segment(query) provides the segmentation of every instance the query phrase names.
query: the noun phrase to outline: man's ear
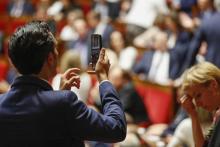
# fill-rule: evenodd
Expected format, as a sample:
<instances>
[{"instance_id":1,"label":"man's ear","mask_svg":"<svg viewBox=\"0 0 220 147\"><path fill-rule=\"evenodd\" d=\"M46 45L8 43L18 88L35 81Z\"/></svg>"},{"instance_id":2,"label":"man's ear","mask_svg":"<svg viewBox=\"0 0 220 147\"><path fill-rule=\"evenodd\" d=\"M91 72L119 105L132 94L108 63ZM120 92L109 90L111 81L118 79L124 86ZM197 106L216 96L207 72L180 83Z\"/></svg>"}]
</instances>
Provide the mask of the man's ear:
<instances>
[{"instance_id":1,"label":"man's ear","mask_svg":"<svg viewBox=\"0 0 220 147\"><path fill-rule=\"evenodd\" d=\"M54 64L53 63L54 57L52 52L49 52L47 59L47 63L50 65Z\"/></svg>"}]
</instances>

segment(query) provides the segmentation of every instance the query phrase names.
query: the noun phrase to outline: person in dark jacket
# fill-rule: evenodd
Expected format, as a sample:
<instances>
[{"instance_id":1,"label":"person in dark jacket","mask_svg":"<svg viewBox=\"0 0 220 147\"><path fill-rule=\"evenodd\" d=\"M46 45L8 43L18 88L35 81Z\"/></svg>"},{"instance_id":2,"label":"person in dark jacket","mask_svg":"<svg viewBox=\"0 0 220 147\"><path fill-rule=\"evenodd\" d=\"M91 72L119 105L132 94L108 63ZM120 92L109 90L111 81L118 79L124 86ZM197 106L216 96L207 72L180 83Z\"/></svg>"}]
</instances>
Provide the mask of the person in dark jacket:
<instances>
[{"instance_id":1,"label":"person in dark jacket","mask_svg":"<svg viewBox=\"0 0 220 147\"><path fill-rule=\"evenodd\" d=\"M48 81L56 74L58 54L56 47L56 40L50 31L48 26L45 22L39 21L33 21L20 28L11 36L9 44L9 58L20 74L13 82L10 90L6 93L0 95L0 137L1 139L0 146L3 147L77 147L84 146L83 140L92 140L106 142L118 142L124 140L126 133L126 121L122 106L117 93L113 86L108 80L108 73L110 65L104 48L101 50L99 59L96 66L96 70L97 78L100 83L99 87L103 114L97 112L87 107L83 102L79 101L75 93L71 92L70 89L73 86L80 88L80 79L77 73L80 69L74 68L67 70L62 76L61 88L65 90L54 91Z\"/></svg>"},{"instance_id":2,"label":"person in dark jacket","mask_svg":"<svg viewBox=\"0 0 220 147\"><path fill-rule=\"evenodd\" d=\"M207 12L203 14L205 14L209 16L207 17L205 16L202 18L200 27L196 30L195 35L190 44L189 49L184 67L185 69L190 67L191 66L196 63L196 55L198 54L200 47L203 42L207 43L207 50L204 56L206 61L210 62L219 67L220 67L220 57L219 59L220 52L219 48L220 44L220 42L218 38L220 38L220 30L215 28L219 27L218 26L220 22L220 11L219 0L215 0L214 3L215 7L217 10L216 11L212 11L207 14Z\"/></svg>"}]
</instances>

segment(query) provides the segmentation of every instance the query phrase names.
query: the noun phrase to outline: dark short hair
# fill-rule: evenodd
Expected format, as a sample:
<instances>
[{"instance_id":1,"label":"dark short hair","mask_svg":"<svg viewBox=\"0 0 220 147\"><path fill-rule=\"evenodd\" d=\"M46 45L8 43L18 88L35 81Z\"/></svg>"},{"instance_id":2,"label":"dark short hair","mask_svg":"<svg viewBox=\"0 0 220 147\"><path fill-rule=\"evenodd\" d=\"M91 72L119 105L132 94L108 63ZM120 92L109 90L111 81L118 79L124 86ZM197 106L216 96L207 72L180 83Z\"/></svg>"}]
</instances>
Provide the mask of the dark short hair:
<instances>
[{"instance_id":1,"label":"dark short hair","mask_svg":"<svg viewBox=\"0 0 220 147\"><path fill-rule=\"evenodd\" d=\"M53 36L50 32L49 27L47 23L42 21L33 21L17 29L13 35L11 37L9 43L9 56L13 64L16 68L18 72L24 75L34 74L38 74L40 72L45 60L48 56L49 52L54 51L55 45L55 41Z\"/></svg>"}]
</instances>

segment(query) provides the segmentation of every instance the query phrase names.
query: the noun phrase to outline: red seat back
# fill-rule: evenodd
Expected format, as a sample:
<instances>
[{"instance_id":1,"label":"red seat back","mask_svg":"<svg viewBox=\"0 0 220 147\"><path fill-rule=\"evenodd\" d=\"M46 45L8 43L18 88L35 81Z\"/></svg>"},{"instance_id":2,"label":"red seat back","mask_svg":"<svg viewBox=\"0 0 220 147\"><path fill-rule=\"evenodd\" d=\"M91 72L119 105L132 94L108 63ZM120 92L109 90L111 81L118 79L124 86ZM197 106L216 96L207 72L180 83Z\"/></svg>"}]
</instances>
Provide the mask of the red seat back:
<instances>
[{"instance_id":1,"label":"red seat back","mask_svg":"<svg viewBox=\"0 0 220 147\"><path fill-rule=\"evenodd\" d=\"M9 0L0 0L0 14L6 14L7 12L7 6L9 2Z\"/></svg>"},{"instance_id":2,"label":"red seat back","mask_svg":"<svg viewBox=\"0 0 220 147\"><path fill-rule=\"evenodd\" d=\"M5 78L6 78L9 66L7 61L5 61L4 57L0 56L0 82L1 80L5 80Z\"/></svg>"},{"instance_id":3,"label":"red seat back","mask_svg":"<svg viewBox=\"0 0 220 147\"><path fill-rule=\"evenodd\" d=\"M146 81L142 81L136 78L135 80L134 78L136 88L138 92L142 98L149 116L150 120L153 124L158 123L169 123L171 120L173 116L173 89L170 87L163 86L151 83Z\"/></svg>"}]
</instances>

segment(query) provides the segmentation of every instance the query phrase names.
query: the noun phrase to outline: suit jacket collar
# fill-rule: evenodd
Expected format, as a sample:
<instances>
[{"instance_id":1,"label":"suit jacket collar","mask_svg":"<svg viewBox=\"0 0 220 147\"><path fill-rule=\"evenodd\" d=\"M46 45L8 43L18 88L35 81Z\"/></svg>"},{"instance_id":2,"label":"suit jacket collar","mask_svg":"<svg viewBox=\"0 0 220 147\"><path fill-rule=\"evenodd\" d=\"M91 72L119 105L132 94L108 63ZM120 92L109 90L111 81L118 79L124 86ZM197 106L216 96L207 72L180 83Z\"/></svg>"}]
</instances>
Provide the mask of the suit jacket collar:
<instances>
[{"instance_id":1,"label":"suit jacket collar","mask_svg":"<svg viewBox=\"0 0 220 147\"><path fill-rule=\"evenodd\" d=\"M14 81L11 87L15 87L21 85L36 85L36 86L41 88L45 90L53 90L50 84L45 80L39 78L35 76L27 75L24 75L17 77Z\"/></svg>"}]
</instances>

